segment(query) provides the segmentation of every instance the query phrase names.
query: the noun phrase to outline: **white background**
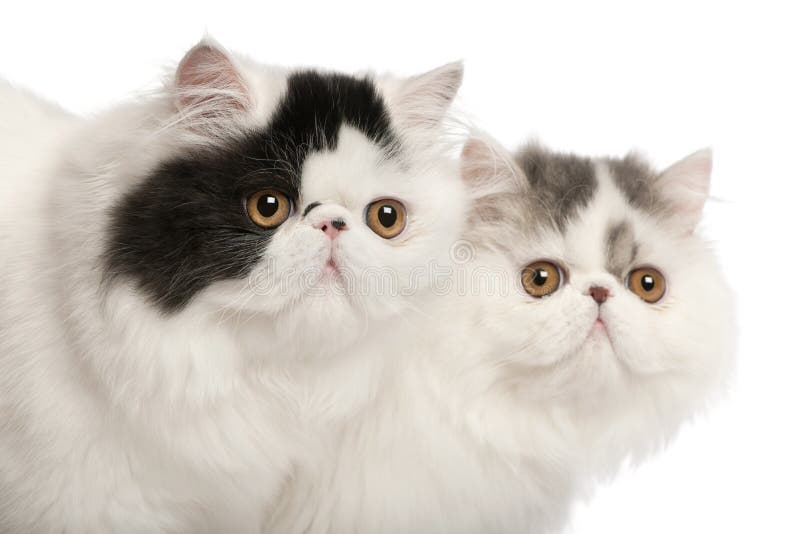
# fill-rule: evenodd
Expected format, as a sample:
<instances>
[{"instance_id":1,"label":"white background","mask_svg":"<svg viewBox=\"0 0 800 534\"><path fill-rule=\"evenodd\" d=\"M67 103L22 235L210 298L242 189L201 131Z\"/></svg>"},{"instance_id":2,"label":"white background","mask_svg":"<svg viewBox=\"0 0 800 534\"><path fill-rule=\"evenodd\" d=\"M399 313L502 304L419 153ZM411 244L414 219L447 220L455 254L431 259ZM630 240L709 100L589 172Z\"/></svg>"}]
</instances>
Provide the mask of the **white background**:
<instances>
[{"instance_id":1,"label":"white background","mask_svg":"<svg viewBox=\"0 0 800 534\"><path fill-rule=\"evenodd\" d=\"M389 5L329 1L323 6L257 1L249 6L228 0L174 4L165 0L157 3L64 2L60 5L6 3L0 12L0 75L27 86L80 113L98 110L158 81L163 66L175 62L207 30L228 48L245 52L264 62L324 66L352 71L369 67L408 75L458 58L466 61L466 76L460 103L478 123L512 148L532 134L554 147L592 154L621 154L637 146L662 166L708 144L715 149L713 193L719 200L707 208L706 233L717 242L729 280L739 293L740 371L728 401L685 430L670 450L637 470L618 478L575 514L574 533L800 533L800 437L800 351L798 347L800 284L798 257L800 150L800 18L788 8L764 1L744 7L663 1L657 8L634 3L602 7L550 1L542 5L488 1L473 9L466 1L449 5L407 1Z\"/></svg>"}]
</instances>

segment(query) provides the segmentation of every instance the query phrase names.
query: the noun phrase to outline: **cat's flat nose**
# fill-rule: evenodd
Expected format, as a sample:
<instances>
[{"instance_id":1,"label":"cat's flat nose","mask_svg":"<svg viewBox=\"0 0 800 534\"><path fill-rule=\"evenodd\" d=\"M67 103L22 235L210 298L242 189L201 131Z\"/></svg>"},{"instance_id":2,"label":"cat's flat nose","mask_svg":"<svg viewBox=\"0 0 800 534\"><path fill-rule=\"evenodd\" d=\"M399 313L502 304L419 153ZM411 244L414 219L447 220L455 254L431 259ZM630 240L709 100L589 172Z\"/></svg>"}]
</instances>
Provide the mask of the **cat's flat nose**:
<instances>
[{"instance_id":1,"label":"cat's flat nose","mask_svg":"<svg viewBox=\"0 0 800 534\"><path fill-rule=\"evenodd\" d=\"M609 295L609 291L607 288L599 286L593 286L589 288L589 293L595 301L599 304L604 303L607 299Z\"/></svg>"},{"instance_id":2,"label":"cat's flat nose","mask_svg":"<svg viewBox=\"0 0 800 534\"><path fill-rule=\"evenodd\" d=\"M334 219L324 220L314 225L314 227L320 229L332 240L337 238L340 232L347 230L347 226L344 220L336 218L338 219Z\"/></svg>"}]
</instances>

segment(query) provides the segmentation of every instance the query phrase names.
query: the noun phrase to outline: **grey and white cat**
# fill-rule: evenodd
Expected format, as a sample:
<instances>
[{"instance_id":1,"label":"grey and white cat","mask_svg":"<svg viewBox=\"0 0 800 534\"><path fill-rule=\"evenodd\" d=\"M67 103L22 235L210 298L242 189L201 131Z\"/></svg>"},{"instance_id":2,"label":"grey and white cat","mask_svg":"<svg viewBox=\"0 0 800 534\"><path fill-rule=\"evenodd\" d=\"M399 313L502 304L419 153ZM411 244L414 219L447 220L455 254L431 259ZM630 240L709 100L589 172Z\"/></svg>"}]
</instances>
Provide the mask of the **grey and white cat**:
<instances>
[{"instance_id":1,"label":"grey and white cat","mask_svg":"<svg viewBox=\"0 0 800 534\"><path fill-rule=\"evenodd\" d=\"M709 190L712 154L704 149L658 173L638 156L595 159L554 152L535 144L525 147L513 158L489 139L476 137L465 146L462 171L471 191L471 209L460 252L468 252L452 273L452 286L429 305L404 343L389 348L387 380L361 419L346 429L331 468L295 475L265 532L436 533L540 533L557 531L567 523L571 503L591 490L594 480L613 474L627 457L637 462L665 445L681 426L722 389L733 365L733 299L708 244L696 230Z\"/></svg>"},{"instance_id":2,"label":"grey and white cat","mask_svg":"<svg viewBox=\"0 0 800 534\"><path fill-rule=\"evenodd\" d=\"M425 283L413 269L446 251L459 232L464 200L457 169L442 122L461 81L462 67L455 63L413 78L359 76L261 66L206 39L188 53L160 91L88 119L75 117L7 84L0 86L0 477L0 532L71 533L98 532L258 532L267 507L297 463L316 462L327 454L324 432L351 417L371 394L371 352L353 351L384 340L393 323L415 305L402 295L383 295L366 275L377 266L388 267L401 283L413 277L423 294Z\"/></svg>"}]
</instances>

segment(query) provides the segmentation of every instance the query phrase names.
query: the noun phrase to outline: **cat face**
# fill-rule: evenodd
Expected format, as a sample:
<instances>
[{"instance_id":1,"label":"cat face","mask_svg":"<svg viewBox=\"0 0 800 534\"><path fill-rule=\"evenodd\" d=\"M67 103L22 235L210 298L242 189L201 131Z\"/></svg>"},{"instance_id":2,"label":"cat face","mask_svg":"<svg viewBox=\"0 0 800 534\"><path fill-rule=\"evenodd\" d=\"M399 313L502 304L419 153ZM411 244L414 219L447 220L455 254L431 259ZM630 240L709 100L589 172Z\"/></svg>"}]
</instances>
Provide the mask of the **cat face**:
<instances>
[{"instance_id":1,"label":"cat face","mask_svg":"<svg viewBox=\"0 0 800 534\"><path fill-rule=\"evenodd\" d=\"M461 65L449 65L410 80L372 79L309 71L286 72L254 66L204 42L188 53L178 69L175 82L176 124L182 146L160 162L124 195L113 209L105 258L110 281L130 281L138 292L165 314L178 314L197 305L250 316L265 314L291 334L302 332L305 339L320 335L341 339L367 317L385 316L405 306L398 289L426 280L413 278L419 267L439 255L459 232L461 184L441 142L442 118L461 81Z\"/></svg>"},{"instance_id":2,"label":"cat face","mask_svg":"<svg viewBox=\"0 0 800 534\"><path fill-rule=\"evenodd\" d=\"M536 398L581 403L599 415L604 401L623 407L633 402L692 403L727 371L732 350L732 298L707 244L693 232L707 195L711 161L709 151L698 152L659 174L654 172L638 158L594 159L555 154L533 145L521 151L514 163L474 142L465 151L465 174L471 176L475 192L474 217L483 223L469 238L485 246L484 262L495 265L513 281L510 293L483 295L485 310L480 319L500 348L492 357L517 385Z\"/></svg>"}]
</instances>

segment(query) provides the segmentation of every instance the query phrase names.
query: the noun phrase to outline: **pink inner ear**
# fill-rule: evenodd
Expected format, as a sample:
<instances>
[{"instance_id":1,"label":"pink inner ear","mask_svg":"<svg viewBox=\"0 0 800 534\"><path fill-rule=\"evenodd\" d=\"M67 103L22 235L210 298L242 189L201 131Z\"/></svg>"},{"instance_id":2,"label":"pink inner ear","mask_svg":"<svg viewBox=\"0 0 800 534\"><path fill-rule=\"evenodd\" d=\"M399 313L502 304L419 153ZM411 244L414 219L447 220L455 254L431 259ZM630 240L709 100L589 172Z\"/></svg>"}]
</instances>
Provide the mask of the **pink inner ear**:
<instances>
[{"instance_id":1,"label":"pink inner ear","mask_svg":"<svg viewBox=\"0 0 800 534\"><path fill-rule=\"evenodd\" d=\"M710 186L710 177L712 169L712 155L710 149L705 149L694 153L669 167L661 174L660 179L662 190L665 196L672 199L676 211L681 214L683 224L692 231L700 220L703 208L708 197Z\"/></svg>"},{"instance_id":2,"label":"pink inner ear","mask_svg":"<svg viewBox=\"0 0 800 534\"><path fill-rule=\"evenodd\" d=\"M469 182L476 181L483 179L488 172L489 162L492 156L491 150L487 143L480 139L472 137L468 140L462 150L461 159L462 177Z\"/></svg>"},{"instance_id":3,"label":"pink inner ear","mask_svg":"<svg viewBox=\"0 0 800 534\"><path fill-rule=\"evenodd\" d=\"M511 155L504 149L488 138L478 136L469 138L462 149L461 158L461 176L468 183L474 184L506 182L515 184L517 177L524 175L522 171L517 167Z\"/></svg>"},{"instance_id":4,"label":"pink inner ear","mask_svg":"<svg viewBox=\"0 0 800 534\"><path fill-rule=\"evenodd\" d=\"M401 121L409 128L425 128L434 127L440 123L461 85L463 76L463 65L459 62L454 62L405 80L399 95L396 95L393 105Z\"/></svg>"},{"instance_id":5,"label":"pink inner ear","mask_svg":"<svg viewBox=\"0 0 800 534\"><path fill-rule=\"evenodd\" d=\"M710 149L702 149L688 156L682 160L674 164L662 173L662 179L674 186L680 187L690 192L704 197L708 195L710 186L710 178L712 170L712 155Z\"/></svg>"},{"instance_id":6,"label":"pink inner ear","mask_svg":"<svg viewBox=\"0 0 800 534\"><path fill-rule=\"evenodd\" d=\"M176 84L178 91L178 101L181 108L213 105L214 109L209 111L226 111L236 110L241 111L247 108L247 93L245 85L236 68L224 52L206 44L200 44L188 52L178 67L176 78Z\"/></svg>"}]
</instances>

